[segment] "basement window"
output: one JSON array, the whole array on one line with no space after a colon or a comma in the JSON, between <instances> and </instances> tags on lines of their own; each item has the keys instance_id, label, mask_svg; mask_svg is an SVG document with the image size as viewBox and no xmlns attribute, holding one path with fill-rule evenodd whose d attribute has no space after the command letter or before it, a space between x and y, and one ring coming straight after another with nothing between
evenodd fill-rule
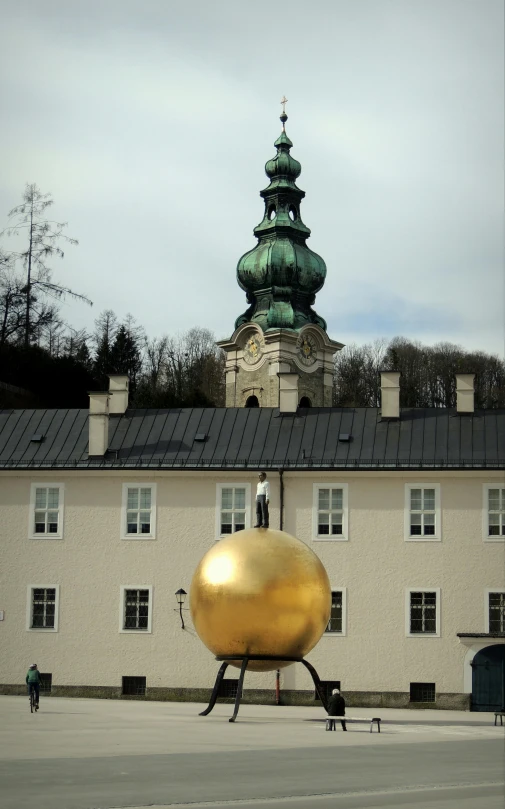
<instances>
[{"instance_id":1,"label":"basement window","mask_svg":"<svg viewBox=\"0 0 505 809\"><path fill-rule=\"evenodd\" d=\"M410 682L410 702L423 703L435 703L435 683L422 683Z\"/></svg>"},{"instance_id":2,"label":"basement window","mask_svg":"<svg viewBox=\"0 0 505 809\"><path fill-rule=\"evenodd\" d=\"M52 688L52 673L40 673L41 682L40 685L40 693L43 695L50 695Z\"/></svg>"},{"instance_id":3,"label":"basement window","mask_svg":"<svg viewBox=\"0 0 505 809\"><path fill-rule=\"evenodd\" d=\"M133 696L145 696L146 692L146 677L140 676L141 677L126 676L122 676L122 695Z\"/></svg>"},{"instance_id":4,"label":"basement window","mask_svg":"<svg viewBox=\"0 0 505 809\"><path fill-rule=\"evenodd\" d=\"M340 689L341 681L329 681L321 680L320 684L324 694L325 694L327 701L332 695L333 689ZM314 698L316 701L320 701L320 697L315 689Z\"/></svg>"},{"instance_id":5,"label":"basement window","mask_svg":"<svg viewBox=\"0 0 505 809\"><path fill-rule=\"evenodd\" d=\"M238 689L238 679L222 679L219 689L218 697L223 698L228 698L235 699L237 695Z\"/></svg>"}]
</instances>

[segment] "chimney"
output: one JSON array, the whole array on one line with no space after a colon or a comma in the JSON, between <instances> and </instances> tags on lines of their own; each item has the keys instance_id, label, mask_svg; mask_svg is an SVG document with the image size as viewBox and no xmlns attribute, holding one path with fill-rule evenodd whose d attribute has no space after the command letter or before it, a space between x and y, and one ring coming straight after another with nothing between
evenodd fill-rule
<instances>
[{"instance_id":1,"label":"chimney","mask_svg":"<svg viewBox=\"0 0 505 809\"><path fill-rule=\"evenodd\" d=\"M109 395L110 399L109 406L109 414L124 414L128 407L129 385L129 379L128 375L115 374L113 375L109 375Z\"/></svg>"},{"instance_id":2,"label":"chimney","mask_svg":"<svg viewBox=\"0 0 505 809\"><path fill-rule=\"evenodd\" d=\"M89 436L88 457L103 457L108 448L109 405L109 392L89 392L90 405L89 412Z\"/></svg>"},{"instance_id":3,"label":"chimney","mask_svg":"<svg viewBox=\"0 0 505 809\"><path fill-rule=\"evenodd\" d=\"M381 418L391 420L400 419L400 372L394 371L381 371Z\"/></svg>"},{"instance_id":4,"label":"chimney","mask_svg":"<svg viewBox=\"0 0 505 809\"><path fill-rule=\"evenodd\" d=\"M474 413L475 406L474 403L474 382L475 374L458 373L456 376L456 408L457 414L465 414Z\"/></svg>"},{"instance_id":5,"label":"chimney","mask_svg":"<svg viewBox=\"0 0 505 809\"><path fill-rule=\"evenodd\" d=\"M296 413L298 406L298 386L299 374L287 372L278 372L279 382L279 409L281 414Z\"/></svg>"}]
</instances>

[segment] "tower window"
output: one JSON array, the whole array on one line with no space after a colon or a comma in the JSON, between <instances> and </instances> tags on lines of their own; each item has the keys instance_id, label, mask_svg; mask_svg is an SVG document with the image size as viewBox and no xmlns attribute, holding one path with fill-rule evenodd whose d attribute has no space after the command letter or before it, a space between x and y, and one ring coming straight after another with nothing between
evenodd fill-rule
<instances>
[{"instance_id":1,"label":"tower window","mask_svg":"<svg viewBox=\"0 0 505 809\"><path fill-rule=\"evenodd\" d=\"M300 399L299 407L302 408L310 408L311 406L311 402L309 398L310 397L304 396Z\"/></svg>"},{"instance_id":2,"label":"tower window","mask_svg":"<svg viewBox=\"0 0 505 809\"><path fill-rule=\"evenodd\" d=\"M274 219L276 215L276 209L275 205L271 205L268 210L268 218L270 221Z\"/></svg>"},{"instance_id":3,"label":"tower window","mask_svg":"<svg viewBox=\"0 0 505 809\"><path fill-rule=\"evenodd\" d=\"M297 219L297 210L294 205L290 205L289 210L289 217L292 221L296 221Z\"/></svg>"},{"instance_id":4,"label":"tower window","mask_svg":"<svg viewBox=\"0 0 505 809\"><path fill-rule=\"evenodd\" d=\"M245 405L246 408L258 408L259 406L259 402L257 396L253 395L252 395L247 398Z\"/></svg>"}]
</instances>

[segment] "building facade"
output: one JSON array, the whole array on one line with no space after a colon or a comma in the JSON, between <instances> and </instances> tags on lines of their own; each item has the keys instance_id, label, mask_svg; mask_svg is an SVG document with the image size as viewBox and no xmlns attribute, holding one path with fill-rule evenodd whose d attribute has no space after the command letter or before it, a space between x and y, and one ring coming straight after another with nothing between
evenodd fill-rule
<instances>
[{"instance_id":1,"label":"building facade","mask_svg":"<svg viewBox=\"0 0 505 809\"><path fill-rule=\"evenodd\" d=\"M252 525L257 471L266 470L271 484L271 527L284 529L309 545L324 563L332 586L331 618L322 639L308 657L328 689L339 684L350 704L491 710L503 706L505 681L505 411L475 411L472 374L457 376L457 409L399 409L400 377L394 370L382 373L382 408L331 408L332 356L343 345L328 339L325 322L310 308L326 273L323 260L305 246L308 230L299 218L302 193L294 184L301 167L290 155L291 144L283 128L275 159L266 163L271 185L264 191L265 217L255 231L259 245L239 261L239 281L248 294L249 310L236 322L233 337L221 344L227 355L227 408L140 410L129 408L127 377L112 376L109 391L91 393L89 410L9 410L0 412L0 512L2 516L0 582L0 693L22 693L27 665L37 662L52 693L73 696L138 696L205 701L210 695L218 665L194 633L187 602L179 608L175 593L189 590L193 572L204 553L223 536ZM316 697L307 671L296 664L281 671L281 702L312 704ZM245 700L274 701L276 676L272 672L247 674ZM221 695L232 697L235 680L226 679Z\"/></svg>"}]
</instances>

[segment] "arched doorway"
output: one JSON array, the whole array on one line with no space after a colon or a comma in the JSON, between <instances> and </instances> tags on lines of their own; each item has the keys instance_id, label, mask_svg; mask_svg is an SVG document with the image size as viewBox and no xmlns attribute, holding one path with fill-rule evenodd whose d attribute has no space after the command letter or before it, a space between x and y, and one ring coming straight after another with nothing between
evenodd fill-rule
<instances>
[{"instance_id":1,"label":"arched doorway","mask_svg":"<svg viewBox=\"0 0 505 809\"><path fill-rule=\"evenodd\" d=\"M257 396L253 395L252 395L247 398L245 405L246 408L258 408L259 406L259 402Z\"/></svg>"},{"instance_id":2,"label":"arched doorway","mask_svg":"<svg viewBox=\"0 0 505 809\"><path fill-rule=\"evenodd\" d=\"M310 408L311 406L311 402L309 398L310 397L304 396L300 399L299 407L302 408Z\"/></svg>"},{"instance_id":3,"label":"arched doorway","mask_svg":"<svg viewBox=\"0 0 505 809\"><path fill-rule=\"evenodd\" d=\"M472 671L472 686L471 711L493 711L504 709L505 705L505 645L499 644L488 646L476 653L471 663Z\"/></svg>"}]
</instances>

